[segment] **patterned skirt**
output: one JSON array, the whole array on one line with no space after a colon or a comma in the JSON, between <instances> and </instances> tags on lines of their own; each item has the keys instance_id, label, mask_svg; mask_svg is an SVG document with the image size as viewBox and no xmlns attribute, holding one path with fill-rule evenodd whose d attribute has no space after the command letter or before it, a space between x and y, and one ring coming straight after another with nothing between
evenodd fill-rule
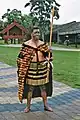
<instances>
[{"instance_id":1,"label":"patterned skirt","mask_svg":"<svg viewBox=\"0 0 80 120\"><path fill-rule=\"evenodd\" d=\"M43 63L45 62L43 61L41 62L31 62L27 75L26 80L26 84L31 85L38 86L39 85L43 85L49 82L49 80L47 78L47 65Z\"/></svg>"}]
</instances>

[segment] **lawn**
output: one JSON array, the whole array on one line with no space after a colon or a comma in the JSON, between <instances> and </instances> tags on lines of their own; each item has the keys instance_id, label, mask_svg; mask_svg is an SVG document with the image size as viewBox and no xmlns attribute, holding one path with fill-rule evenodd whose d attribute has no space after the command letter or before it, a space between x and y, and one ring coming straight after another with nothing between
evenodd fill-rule
<instances>
[{"instance_id":1,"label":"lawn","mask_svg":"<svg viewBox=\"0 0 80 120\"><path fill-rule=\"evenodd\" d=\"M80 88L80 52L76 52L62 51L53 51L54 61L53 59L54 68L53 73L54 79L62 82L68 84L68 85L76 88ZM10 65L15 66L16 66L16 59L19 52L20 48L6 47L0 47L0 61L1 61Z\"/></svg>"},{"instance_id":2,"label":"lawn","mask_svg":"<svg viewBox=\"0 0 80 120\"><path fill-rule=\"evenodd\" d=\"M68 46L63 44L56 44L58 43L54 44L54 42L52 42L52 46L56 47L65 48L71 49L72 48L73 49L80 49L80 44L77 45L77 48L75 46L75 44L72 44ZM0 40L0 45L3 45L7 43L4 43L4 40ZM8 44L11 44L11 41L9 39ZM18 41L16 41L16 44L18 44Z\"/></svg>"},{"instance_id":3,"label":"lawn","mask_svg":"<svg viewBox=\"0 0 80 120\"><path fill-rule=\"evenodd\" d=\"M56 47L65 48L71 49L72 48L73 49L80 49L80 44L77 45L77 48L75 46L75 44L71 44L67 46L68 45L60 44L56 44L52 43L52 46Z\"/></svg>"},{"instance_id":4,"label":"lawn","mask_svg":"<svg viewBox=\"0 0 80 120\"><path fill-rule=\"evenodd\" d=\"M4 47L0 46L0 61L8 64L14 66L16 66L16 62L17 56L19 52L20 48L14 47L16 48L12 47L13 48L9 47Z\"/></svg>"},{"instance_id":5,"label":"lawn","mask_svg":"<svg viewBox=\"0 0 80 120\"><path fill-rule=\"evenodd\" d=\"M80 52L76 52L62 51L54 51L54 62L53 60L54 68L54 79L60 81L69 85L73 87L80 88Z\"/></svg>"}]
</instances>

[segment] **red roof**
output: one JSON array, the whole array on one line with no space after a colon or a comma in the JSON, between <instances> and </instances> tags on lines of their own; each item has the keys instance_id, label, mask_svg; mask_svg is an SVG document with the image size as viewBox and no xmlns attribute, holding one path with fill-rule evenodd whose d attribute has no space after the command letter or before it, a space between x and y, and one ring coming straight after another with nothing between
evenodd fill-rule
<instances>
[{"instance_id":1,"label":"red roof","mask_svg":"<svg viewBox=\"0 0 80 120\"><path fill-rule=\"evenodd\" d=\"M10 24L0 32L3 33L3 34L8 31L15 26L16 26L22 30L22 31L26 32L26 29L21 25L15 21Z\"/></svg>"}]
</instances>

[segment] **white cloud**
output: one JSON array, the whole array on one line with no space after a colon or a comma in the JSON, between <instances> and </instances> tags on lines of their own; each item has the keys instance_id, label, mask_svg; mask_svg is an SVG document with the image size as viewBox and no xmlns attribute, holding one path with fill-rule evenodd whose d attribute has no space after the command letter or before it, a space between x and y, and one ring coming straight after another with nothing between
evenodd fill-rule
<instances>
[{"instance_id":1,"label":"white cloud","mask_svg":"<svg viewBox=\"0 0 80 120\"><path fill-rule=\"evenodd\" d=\"M56 24L60 24L72 21L74 20L75 21L80 21L80 12L79 14L80 8L80 0L55 0L61 4L60 11L59 10L60 15L60 19L56 21L55 19L54 22ZM2 0L0 4L0 19L1 17L4 13L5 13L8 8L10 8L12 10L13 9L17 9L22 11L22 13L29 13L29 6L28 8L24 8L25 3L30 0Z\"/></svg>"},{"instance_id":2,"label":"white cloud","mask_svg":"<svg viewBox=\"0 0 80 120\"><path fill-rule=\"evenodd\" d=\"M17 9L22 11L22 13L26 13L29 12L29 6L26 10L26 8L24 8L25 3L29 0L2 0L2 2L0 4L0 19L1 17L5 12L6 14L6 12L8 8L12 10L13 9Z\"/></svg>"},{"instance_id":3,"label":"white cloud","mask_svg":"<svg viewBox=\"0 0 80 120\"><path fill-rule=\"evenodd\" d=\"M54 22L60 24L72 21L80 21L80 12L79 14L80 8L80 0L57 0L61 5L59 13L60 13L60 19L57 21Z\"/></svg>"}]
</instances>

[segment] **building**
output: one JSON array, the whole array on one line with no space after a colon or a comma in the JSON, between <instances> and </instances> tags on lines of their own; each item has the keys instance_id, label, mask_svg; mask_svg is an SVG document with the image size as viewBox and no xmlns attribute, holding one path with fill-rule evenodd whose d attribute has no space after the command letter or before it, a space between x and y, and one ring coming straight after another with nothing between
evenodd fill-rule
<instances>
[{"instance_id":1,"label":"building","mask_svg":"<svg viewBox=\"0 0 80 120\"><path fill-rule=\"evenodd\" d=\"M11 39L11 43L15 42L13 43L15 44L17 40L19 42L17 43L22 43L25 37L25 34L27 31L23 26L18 23L16 22L18 21L15 21L10 24L0 32L2 34L3 38L7 44L9 39L10 41Z\"/></svg>"},{"instance_id":2,"label":"building","mask_svg":"<svg viewBox=\"0 0 80 120\"><path fill-rule=\"evenodd\" d=\"M76 43L74 42L80 43L80 22L73 21L73 22L68 23L60 25L54 25L53 28L53 34L54 38L53 36L54 41L59 43L63 43L66 41L64 40L69 40L70 43ZM55 38L55 36L56 36L56 37Z\"/></svg>"}]
</instances>

